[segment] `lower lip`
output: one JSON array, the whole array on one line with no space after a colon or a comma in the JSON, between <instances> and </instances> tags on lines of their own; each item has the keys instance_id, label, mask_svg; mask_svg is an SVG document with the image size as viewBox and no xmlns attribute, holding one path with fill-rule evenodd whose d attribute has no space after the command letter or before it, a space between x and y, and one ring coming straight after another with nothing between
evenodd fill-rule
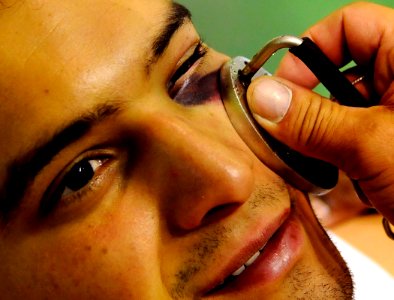
<instances>
[{"instance_id":1,"label":"lower lip","mask_svg":"<svg viewBox=\"0 0 394 300\"><path fill-rule=\"evenodd\" d=\"M264 288L283 279L290 271L301 256L304 242L300 221L293 216L291 216L281 227L268 242L255 262L250 266L238 277L219 293L229 293L233 291L238 293L243 292L247 292L248 288L254 290Z\"/></svg>"}]
</instances>

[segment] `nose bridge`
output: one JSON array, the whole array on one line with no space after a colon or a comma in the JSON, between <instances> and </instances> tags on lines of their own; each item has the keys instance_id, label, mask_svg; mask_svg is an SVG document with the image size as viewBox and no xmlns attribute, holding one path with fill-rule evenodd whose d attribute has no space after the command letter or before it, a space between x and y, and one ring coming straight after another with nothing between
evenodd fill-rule
<instances>
[{"instance_id":1,"label":"nose bridge","mask_svg":"<svg viewBox=\"0 0 394 300\"><path fill-rule=\"evenodd\" d=\"M251 194L253 185L252 164L250 157L241 151L230 147L228 143L224 143L219 127L217 131L208 130L205 126L203 121L199 121L175 115L165 115L161 114L155 117L155 124L148 131L152 154L150 163L154 166L155 170L153 176L158 176L155 180L162 206L172 224L183 229L190 229L200 226L206 215L220 207L239 205L246 201Z\"/></svg>"}]
</instances>

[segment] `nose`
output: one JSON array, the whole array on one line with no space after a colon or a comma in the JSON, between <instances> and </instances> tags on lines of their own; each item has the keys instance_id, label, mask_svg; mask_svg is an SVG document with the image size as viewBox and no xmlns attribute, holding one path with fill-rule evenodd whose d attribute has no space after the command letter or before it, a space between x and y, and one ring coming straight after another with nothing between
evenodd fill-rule
<instances>
[{"instance_id":1,"label":"nose","mask_svg":"<svg viewBox=\"0 0 394 300\"><path fill-rule=\"evenodd\" d=\"M233 136L220 129L220 124L213 129L211 125L204 122L195 122L189 119L172 116L155 116L155 122L151 122L149 128L145 128L144 134L149 145L145 154L145 161L149 161L149 172L150 190L154 190L160 202L161 209L172 227L181 230L191 230L223 218L230 215L240 207L250 196L253 190L254 182L252 162L250 156L237 145Z\"/></svg>"}]
</instances>

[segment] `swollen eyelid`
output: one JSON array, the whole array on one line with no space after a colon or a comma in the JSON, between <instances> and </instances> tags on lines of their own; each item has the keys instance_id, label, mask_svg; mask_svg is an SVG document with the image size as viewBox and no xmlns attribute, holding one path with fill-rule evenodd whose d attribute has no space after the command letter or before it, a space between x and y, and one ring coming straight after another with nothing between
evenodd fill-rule
<instances>
[{"instance_id":1,"label":"swollen eyelid","mask_svg":"<svg viewBox=\"0 0 394 300\"><path fill-rule=\"evenodd\" d=\"M203 44L201 40L199 42L194 49L193 53L191 54L189 58L186 59L176 71L171 78L168 84L168 88L171 96L174 96L181 85L181 84L177 82L178 80L182 78L184 74L186 74L191 67L201 58L204 57L207 52L207 47ZM174 86L175 87L175 91L173 91Z\"/></svg>"}]
</instances>

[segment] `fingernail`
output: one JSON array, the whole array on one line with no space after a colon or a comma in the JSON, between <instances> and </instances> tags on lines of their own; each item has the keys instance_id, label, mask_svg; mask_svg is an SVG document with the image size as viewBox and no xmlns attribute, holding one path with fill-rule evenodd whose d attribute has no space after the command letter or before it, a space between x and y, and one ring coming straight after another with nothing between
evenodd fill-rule
<instances>
[{"instance_id":1,"label":"fingernail","mask_svg":"<svg viewBox=\"0 0 394 300\"><path fill-rule=\"evenodd\" d=\"M254 89L251 96L251 99L248 99L249 106L254 114L259 116L272 122L277 123L281 121L287 112L289 108L292 96L292 92L289 88L275 80L268 78L264 78Z\"/></svg>"}]
</instances>

